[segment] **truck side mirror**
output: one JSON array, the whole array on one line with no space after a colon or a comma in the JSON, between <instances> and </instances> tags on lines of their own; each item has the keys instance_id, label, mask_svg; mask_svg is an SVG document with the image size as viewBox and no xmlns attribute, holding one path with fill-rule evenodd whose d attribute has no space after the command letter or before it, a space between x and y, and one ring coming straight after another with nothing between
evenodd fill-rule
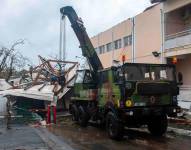
<instances>
[{"instance_id":1,"label":"truck side mirror","mask_svg":"<svg viewBox=\"0 0 191 150\"><path fill-rule=\"evenodd\" d=\"M178 72L178 83L179 85L183 85L183 76L181 72Z\"/></svg>"}]
</instances>

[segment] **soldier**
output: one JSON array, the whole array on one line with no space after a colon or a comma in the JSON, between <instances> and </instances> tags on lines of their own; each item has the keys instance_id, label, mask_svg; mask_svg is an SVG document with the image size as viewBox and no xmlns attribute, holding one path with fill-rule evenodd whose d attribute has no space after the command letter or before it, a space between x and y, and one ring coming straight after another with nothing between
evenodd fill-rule
<instances>
[{"instance_id":1,"label":"soldier","mask_svg":"<svg viewBox=\"0 0 191 150\"><path fill-rule=\"evenodd\" d=\"M59 70L58 80L59 84L61 87L60 92L63 92L63 89L65 85L66 79L65 80L65 75L63 70Z\"/></svg>"},{"instance_id":2,"label":"soldier","mask_svg":"<svg viewBox=\"0 0 191 150\"><path fill-rule=\"evenodd\" d=\"M11 97L9 96L7 96L6 110L6 125L8 130L12 128L10 126L11 120Z\"/></svg>"}]
</instances>

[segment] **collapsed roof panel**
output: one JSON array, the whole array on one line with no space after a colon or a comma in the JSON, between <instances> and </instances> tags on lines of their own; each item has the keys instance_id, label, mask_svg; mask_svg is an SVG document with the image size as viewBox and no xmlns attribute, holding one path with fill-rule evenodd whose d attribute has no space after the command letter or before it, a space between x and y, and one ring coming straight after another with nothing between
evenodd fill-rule
<instances>
[{"instance_id":1,"label":"collapsed roof panel","mask_svg":"<svg viewBox=\"0 0 191 150\"><path fill-rule=\"evenodd\" d=\"M76 62L63 61L55 60L46 60L46 59L39 56L40 60L41 60L41 64L33 68L32 68L22 76L18 85L14 85L13 89L6 90L2 92L5 96L9 96L24 97L39 100L49 101L53 101L53 96L55 95L55 91L54 90L56 85L57 91L56 95L58 96L58 99L60 99L69 91L75 80L76 74L79 64ZM63 83L60 83L59 78L60 80L64 79Z\"/></svg>"}]
</instances>

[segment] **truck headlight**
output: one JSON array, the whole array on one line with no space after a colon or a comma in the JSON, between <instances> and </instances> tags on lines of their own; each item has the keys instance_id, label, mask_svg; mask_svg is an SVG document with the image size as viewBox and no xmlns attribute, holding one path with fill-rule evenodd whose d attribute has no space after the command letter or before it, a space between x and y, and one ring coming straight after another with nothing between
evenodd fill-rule
<instances>
[{"instance_id":1,"label":"truck headlight","mask_svg":"<svg viewBox=\"0 0 191 150\"><path fill-rule=\"evenodd\" d=\"M132 102L131 100L127 100L125 103L126 107L131 107L133 103Z\"/></svg>"},{"instance_id":2,"label":"truck headlight","mask_svg":"<svg viewBox=\"0 0 191 150\"><path fill-rule=\"evenodd\" d=\"M120 106L120 100L116 100L116 104L119 109Z\"/></svg>"}]
</instances>

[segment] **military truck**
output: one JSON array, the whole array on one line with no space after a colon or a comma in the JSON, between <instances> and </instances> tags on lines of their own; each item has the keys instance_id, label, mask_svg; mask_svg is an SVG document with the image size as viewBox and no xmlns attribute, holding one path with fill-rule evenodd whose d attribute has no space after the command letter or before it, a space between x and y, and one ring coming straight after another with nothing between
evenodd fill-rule
<instances>
[{"instance_id":1,"label":"military truck","mask_svg":"<svg viewBox=\"0 0 191 150\"><path fill-rule=\"evenodd\" d=\"M110 138L118 140L122 138L124 133L124 127L140 127L143 125L147 125L150 132L156 136L161 136L166 132L168 124L167 116L171 116L175 117L180 110L180 109L177 105L177 96L179 92L178 84L176 80L176 71L174 65L160 64L123 63L121 66L114 66L104 69L91 42L81 19L77 15L73 8L69 6L67 6L60 9L61 14L68 17L71 23L71 25L79 41L83 56L87 59L90 69L78 70L76 80L74 84L74 93L70 105L70 110L73 120L79 123L81 126L86 127L90 120L106 126L107 131Z\"/></svg>"}]
</instances>

